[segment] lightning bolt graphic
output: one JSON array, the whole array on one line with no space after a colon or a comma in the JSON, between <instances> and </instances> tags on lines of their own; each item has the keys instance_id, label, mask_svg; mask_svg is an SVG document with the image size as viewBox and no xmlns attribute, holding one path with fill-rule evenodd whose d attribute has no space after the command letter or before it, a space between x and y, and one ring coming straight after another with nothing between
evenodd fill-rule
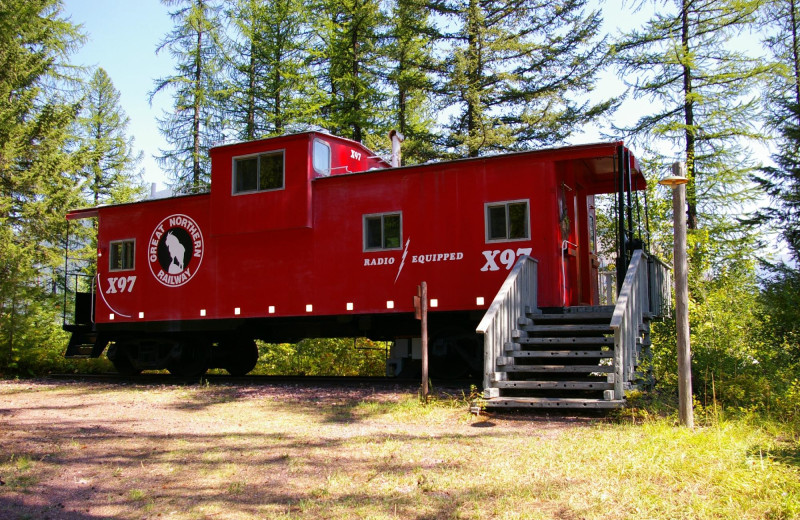
<instances>
[{"instance_id":1,"label":"lightning bolt graphic","mask_svg":"<svg viewBox=\"0 0 800 520\"><path fill-rule=\"evenodd\" d=\"M397 275L394 283L396 283L399 278L401 272L403 268L404 264L407 254L410 242L410 237L409 237L405 245Z\"/></svg>"}]
</instances>

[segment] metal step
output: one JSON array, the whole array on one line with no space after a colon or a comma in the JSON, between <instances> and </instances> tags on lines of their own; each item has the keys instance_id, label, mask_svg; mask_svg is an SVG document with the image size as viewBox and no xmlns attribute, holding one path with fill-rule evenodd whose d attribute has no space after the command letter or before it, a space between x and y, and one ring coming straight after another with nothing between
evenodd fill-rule
<instances>
[{"instance_id":1,"label":"metal step","mask_svg":"<svg viewBox=\"0 0 800 520\"><path fill-rule=\"evenodd\" d=\"M482 404L489 408L495 407L516 408L578 408L582 409L593 408L611 409L625 407L625 400L619 400L590 399L582 398L555 398L533 397L496 397L483 400Z\"/></svg>"},{"instance_id":2,"label":"metal step","mask_svg":"<svg viewBox=\"0 0 800 520\"><path fill-rule=\"evenodd\" d=\"M74 359L91 357L97 341L97 333L89 330L73 330L64 357Z\"/></svg>"}]
</instances>

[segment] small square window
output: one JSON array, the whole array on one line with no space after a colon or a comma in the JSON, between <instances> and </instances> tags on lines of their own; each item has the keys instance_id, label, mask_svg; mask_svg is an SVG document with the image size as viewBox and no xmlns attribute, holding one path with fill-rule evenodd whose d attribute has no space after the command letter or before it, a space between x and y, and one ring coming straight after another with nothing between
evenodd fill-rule
<instances>
[{"instance_id":1,"label":"small square window","mask_svg":"<svg viewBox=\"0 0 800 520\"><path fill-rule=\"evenodd\" d=\"M390 214L370 215L364 217L364 244L365 250L398 249L401 247L402 239L402 225L400 212Z\"/></svg>"},{"instance_id":2,"label":"small square window","mask_svg":"<svg viewBox=\"0 0 800 520\"><path fill-rule=\"evenodd\" d=\"M282 151L234 159L234 193L240 193L281 189L284 185L284 155Z\"/></svg>"},{"instance_id":3,"label":"small square window","mask_svg":"<svg viewBox=\"0 0 800 520\"><path fill-rule=\"evenodd\" d=\"M528 201L511 201L509 202L486 204L486 233L487 241L508 240L522 240L530 238L529 225L529 220Z\"/></svg>"},{"instance_id":4,"label":"small square window","mask_svg":"<svg viewBox=\"0 0 800 520\"><path fill-rule=\"evenodd\" d=\"M135 254L135 240L111 241L109 247L109 271L133 270L135 266L134 264Z\"/></svg>"},{"instance_id":5,"label":"small square window","mask_svg":"<svg viewBox=\"0 0 800 520\"><path fill-rule=\"evenodd\" d=\"M326 176L330 175L331 169L331 149L329 145L323 141L315 139L313 143L313 147L312 162L314 170L321 176Z\"/></svg>"}]
</instances>

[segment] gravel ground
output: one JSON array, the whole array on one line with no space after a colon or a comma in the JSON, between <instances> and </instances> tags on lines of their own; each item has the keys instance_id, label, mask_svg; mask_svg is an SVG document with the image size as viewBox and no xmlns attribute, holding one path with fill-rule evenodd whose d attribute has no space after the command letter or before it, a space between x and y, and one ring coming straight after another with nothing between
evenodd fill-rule
<instances>
[{"instance_id":1,"label":"gravel ground","mask_svg":"<svg viewBox=\"0 0 800 520\"><path fill-rule=\"evenodd\" d=\"M0 519L196 518L314 518L334 491L337 464L369 483L406 448L433 439L462 443L467 449L491 435L548 438L568 429L592 424L596 418L520 413L470 416L465 402L451 401L426 410L414 405L415 388L387 383L360 383L352 388L338 384L297 383L180 385L149 383L32 380L28 381L0 381ZM409 515L418 516L413 503L405 504L403 485L387 483L396 486L384 494L385 501L408 508ZM420 456L413 462L417 472L443 464L439 459ZM425 499L447 501L447 497L429 496ZM355 500L354 516L363 506ZM359 512L358 516L373 517L371 512Z\"/></svg>"}]
</instances>

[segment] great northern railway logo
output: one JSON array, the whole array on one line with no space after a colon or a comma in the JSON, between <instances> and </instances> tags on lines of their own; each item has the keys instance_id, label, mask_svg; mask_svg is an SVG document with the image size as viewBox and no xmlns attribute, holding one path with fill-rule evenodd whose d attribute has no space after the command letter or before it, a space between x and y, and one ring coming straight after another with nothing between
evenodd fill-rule
<instances>
[{"instance_id":1,"label":"great northern railway logo","mask_svg":"<svg viewBox=\"0 0 800 520\"><path fill-rule=\"evenodd\" d=\"M193 219L184 214L177 214L164 218L155 228L148 243L148 254L150 270L156 279L164 285L170 287L178 287L184 285L195 275L201 264L203 258L204 246L203 236L199 227Z\"/></svg>"}]
</instances>

